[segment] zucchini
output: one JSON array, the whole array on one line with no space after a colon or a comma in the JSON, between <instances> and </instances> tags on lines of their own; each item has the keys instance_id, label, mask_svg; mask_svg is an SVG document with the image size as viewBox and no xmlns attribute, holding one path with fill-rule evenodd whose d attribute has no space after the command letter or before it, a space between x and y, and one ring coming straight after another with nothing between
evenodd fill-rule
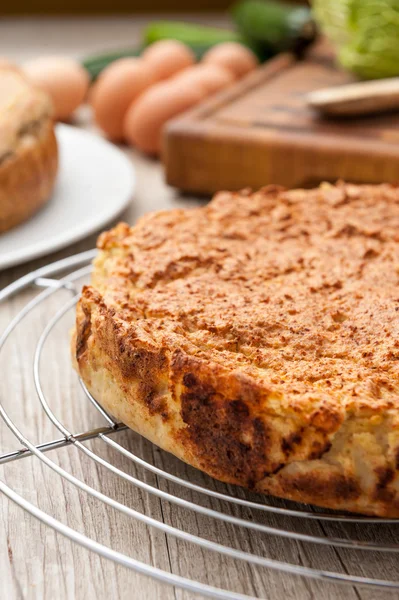
<instances>
[{"instance_id":1,"label":"zucchini","mask_svg":"<svg viewBox=\"0 0 399 600\"><path fill-rule=\"evenodd\" d=\"M291 50L300 52L315 39L317 33L315 24L311 16L311 10L306 7L298 7L273 0L242 0L233 6L231 13L236 26L243 37L250 39L252 43L258 47L258 52L262 50L274 54L281 51Z\"/></svg>"}]
</instances>

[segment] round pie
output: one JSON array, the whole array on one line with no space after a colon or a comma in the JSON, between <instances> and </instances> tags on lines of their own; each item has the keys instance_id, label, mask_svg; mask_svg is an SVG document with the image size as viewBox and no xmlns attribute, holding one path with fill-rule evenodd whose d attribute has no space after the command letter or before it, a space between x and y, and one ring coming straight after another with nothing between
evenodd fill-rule
<instances>
[{"instance_id":1,"label":"round pie","mask_svg":"<svg viewBox=\"0 0 399 600\"><path fill-rule=\"evenodd\" d=\"M49 98L42 92L32 87L29 83L16 69L0 67L0 233L12 228L30 217L49 199L56 177L58 161L57 146L51 115L52 108Z\"/></svg>"},{"instance_id":2,"label":"round pie","mask_svg":"<svg viewBox=\"0 0 399 600\"><path fill-rule=\"evenodd\" d=\"M219 480L293 500L331 508L399 518L399 188L390 185L360 186L341 183L312 190L284 190L273 185L253 194L220 192L206 208L166 211L145 216L133 229L123 223L100 237L91 286L84 288L77 310L76 331L72 342L75 366L92 394L115 417L168 451Z\"/></svg>"}]
</instances>

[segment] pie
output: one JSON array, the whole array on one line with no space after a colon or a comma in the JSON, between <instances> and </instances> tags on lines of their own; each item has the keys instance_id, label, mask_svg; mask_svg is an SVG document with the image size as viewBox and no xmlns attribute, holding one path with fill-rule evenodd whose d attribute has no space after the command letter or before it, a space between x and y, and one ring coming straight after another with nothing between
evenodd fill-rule
<instances>
[{"instance_id":1,"label":"pie","mask_svg":"<svg viewBox=\"0 0 399 600\"><path fill-rule=\"evenodd\" d=\"M52 108L49 98L42 92L34 88L16 69L0 67L0 233L16 226L30 217L49 199L56 177L58 161L57 147L51 115Z\"/></svg>"},{"instance_id":2,"label":"pie","mask_svg":"<svg viewBox=\"0 0 399 600\"><path fill-rule=\"evenodd\" d=\"M217 479L259 492L323 507L389 517L399 517L399 188L392 185L361 186L339 182L336 186L325 184L314 190L286 190L273 185L256 192L218 193L209 205L200 208L165 211L144 216L133 229L124 223L100 236L91 285L84 288L77 309L76 327L72 342L74 365L93 396L116 418L167 451Z\"/></svg>"}]
</instances>

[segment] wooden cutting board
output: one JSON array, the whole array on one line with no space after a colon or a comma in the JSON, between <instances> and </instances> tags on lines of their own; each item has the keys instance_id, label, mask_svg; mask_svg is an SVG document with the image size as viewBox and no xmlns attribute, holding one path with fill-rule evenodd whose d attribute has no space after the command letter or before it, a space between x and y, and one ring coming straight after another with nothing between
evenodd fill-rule
<instances>
[{"instance_id":1,"label":"wooden cutting board","mask_svg":"<svg viewBox=\"0 0 399 600\"><path fill-rule=\"evenodd\" d=\"M323 181L334 181L340 178L348 181L377 183L399 181L399 113L395 113L351 119L328 120L307 107L305 96L310 90L351 82L351 76L335 67L332 52L324 42L314 48L303 61L298 61L289 54L281 55L270 61L240 82L168 124L164 133L164 150L163 157L168 183L185 191L209 194L221 189L233 190L248 187L257 188L270 183L278 183L288 187L301 186L308 187Z\"/></svg>"}]
</instances>

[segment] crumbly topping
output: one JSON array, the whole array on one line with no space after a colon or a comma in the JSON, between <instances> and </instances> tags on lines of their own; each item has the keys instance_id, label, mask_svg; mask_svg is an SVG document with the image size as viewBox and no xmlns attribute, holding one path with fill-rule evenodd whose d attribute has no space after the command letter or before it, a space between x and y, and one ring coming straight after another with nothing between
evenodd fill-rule
<instances>
[{"instance_id":1,"label":"crumbly topping","mask_svg":"<svg viewBox=\"0 0 399 600\"><path fill-rule=\"evenodd\" d=\"M180 347L191 353L249 375L274 391L276 397L293 399L303 407L312 397L340 404L350 411L371 411L398 406L399 340L399 188L391 185L361 186L338 183L336 187L325 183L319 189L286 191L273 185L253 194L220 192L205 208L169 211L146 215L133 229L122 223L99 238L100 253L93 278L93 286L101 293L106 304L125 327L140 326L149 336L172 348Z\"/></svg>"}]
</instances>

